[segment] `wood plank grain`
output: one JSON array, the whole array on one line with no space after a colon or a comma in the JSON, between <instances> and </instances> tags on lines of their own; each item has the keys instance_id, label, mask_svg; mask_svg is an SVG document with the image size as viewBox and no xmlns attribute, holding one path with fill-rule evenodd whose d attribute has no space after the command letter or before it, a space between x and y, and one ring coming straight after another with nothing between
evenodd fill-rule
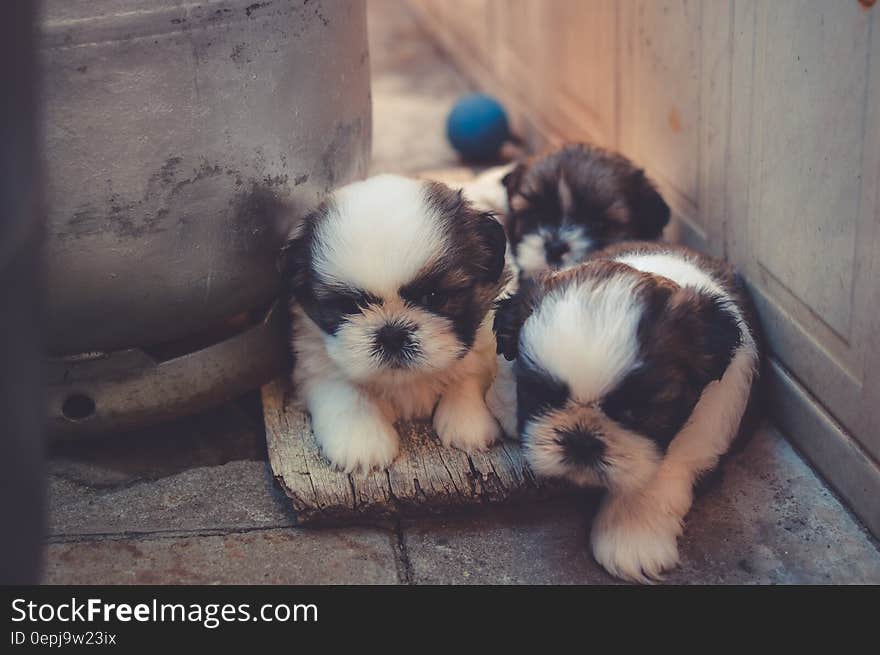
<instances>
[{"instance_id":1,"label":"wood plank grain","mask_svg":"<svg viewBox=\"0 0 880 655\"><path fill-rule=\"evenodd\" d=\"M541 499L569 491L565 486L537 480L523 458L518 443L507 441L496 445L486 452L470 455L442 446L428 421L401 422L397 425L401 438L401 451L389 470L347 475L334 469L321 453L311 428L308 415L293 399L287 381L277 380L262 388L267 443L270 463L276 479L291 501L299 523L338 524L360 520L439 513L463 506L517 500Z\"/></svg>"},{"instance_id":2,"label":"wood plank grain","mask_svg":"<svg viewBox=\"0 0 880 655\"><path fill-rule=\"evenodd\" d=\"M307 413L291 401L289 386L281 381L275 381L263 387L262 391L268 450L272 469L283 490L291 499L299 521L306 522L314 518L318 518L349 514L355 509L355 503L350 480L347 475L334 469L321 455L311 427Z\"/></svg>"}]
</instances>

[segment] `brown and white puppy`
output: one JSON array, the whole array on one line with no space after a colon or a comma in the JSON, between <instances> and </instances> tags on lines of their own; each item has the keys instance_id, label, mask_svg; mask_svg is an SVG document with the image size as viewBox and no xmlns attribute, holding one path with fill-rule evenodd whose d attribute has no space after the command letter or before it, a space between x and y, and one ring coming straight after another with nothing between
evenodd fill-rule
<instances>
[{"instance_id":1,"label":"brown and white puppy","mask_svg":"<svg viewBox=\"0 0 880 655\"><path fill-rule=\"evenodd\" d=\"M483 398L496 370L495 343L491 325L493 301L508 277L504 267L505 237L502 226L491 214L475 211L461 194L441 184L383 175L343 187L302 222L286 249L286 268L291 297L295 389L310 413L316 438L329 461L347 472L389 466L398 451L397 419L433 416L433 422L442 443L470 451L483 449L500 436L500 430Z\"/></svg>"},{"instance_id":2,"label":"brown and white puppy","mask_svg":"<svg viewBox=\"0 0 880 655\"><path fill-rule=\"evenodd\" d=\"M522 277L527 278L548 270L565 269L585 261L591 253L614 243L629 240L653 240L660 236L670 217L669 207L643 171L622 155L583 144L572 144L544 156L518 164L500 180L506 188L508 209L505 224L515 261ZM478 190L485 195L479 185L473 185Z\"/></svg>"},{"instance_id":3,"label":"brown and white puppy","mask_svg":"<svg viewBox=\"0 0 880 655\"><path fill-rule=\"evenodd\" d=\"M619 578L647 582L678 563L677 541L692 500L692 487L699 476L713 468L737 434L760 368L757 327L745 289L728 265L679 246L645 243L616 245L579 267L526 281L514 297L501 302L495 321L499 352L515 360L513 380L499 376L496 384L515 384L515 391L496 392L495 398L509 398L507 406L494 409L508 430L515 424L531 467L540 475L565 478L577 484L603 487L608 490L592 528L591 543L596 561Z\"/></svg>"}]
</instances>

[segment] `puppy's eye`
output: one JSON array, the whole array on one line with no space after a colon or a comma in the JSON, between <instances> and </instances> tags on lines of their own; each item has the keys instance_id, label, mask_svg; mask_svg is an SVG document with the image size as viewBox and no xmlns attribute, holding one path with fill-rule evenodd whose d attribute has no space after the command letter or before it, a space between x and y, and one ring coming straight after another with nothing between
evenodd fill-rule
<instances>
[{"instance_id":1,"label":"puppy's eye","mask_svg":"<svg viewBox=\"0 0 880 655\"><path fill-rule=\"evenodd\" d=\"M625 405L625 402L615 401L604 403L602 408L607 417L625 426L631 425L639 419L639 413L634 407Z\"/></svg>"},{"instance_id":2,"label":"puppy's eye","mask_svg":"<svg viewBox=\"0 0 880 655\"><path fill-rule=\"evenodd\" d=\"M436 290L423 295L422 295L419 301L419 304L430 309L435 309L443 306L448 299L448 294L441 291Z\"/></svg>"},{"instance_id":3,"label":"puppy's eye","mask_svg":"<svg viewBox=\"0 0 880 655\"><path fill-rule=\"evenodd\" d=\"M645 419L648 409L645 405L650 396L643 395L638 387L632 384L626 384L607 396L602 405L602 410L608 417L626 427L632 427Z\"/></svg>"},{"instance_id":4,"label":"puppy's eye","mask_svg":"<svg viewBox=\"0 0 880 655\"><path fill-rule=\"evenodd\" d=\"M333 305L337 312L341 314L360 314L362 309L366 307L367 303L357 298L353 298L349 296L341 296L333 300Z\"/></svg>"},{"instance_id":5,"label":"puppy's eye","mask_svg":"<svg viewBox=\"0 0 880 655\"><path fill-rule=\"evenodd\" d=\"M335 301L336 308L339 313L349 315L360 313L361 309L362 309L358 301L354 298L344 297L345 298L340 298Z\"/></svg>"}]
</instances>

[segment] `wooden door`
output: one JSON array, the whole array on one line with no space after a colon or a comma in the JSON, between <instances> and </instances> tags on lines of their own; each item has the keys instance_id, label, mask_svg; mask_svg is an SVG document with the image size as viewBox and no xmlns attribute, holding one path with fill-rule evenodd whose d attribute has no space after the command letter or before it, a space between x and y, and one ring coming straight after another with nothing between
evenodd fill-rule
<instances>
[{"instance_id":1,"label":"wooden door","mask_svg":"<svg viewBox=\"0 0 880 655\"><path fill-rule=\"evenodd\" d=\"M877 200L880 154L880 10L866 10L860 3L811 1L734 3L730 144L725 192L727 253L747 276L773 350L774 416L788 434L857 508L876 534L880 528L880 376L880 235Z\"/></svg>"}]
</instances>

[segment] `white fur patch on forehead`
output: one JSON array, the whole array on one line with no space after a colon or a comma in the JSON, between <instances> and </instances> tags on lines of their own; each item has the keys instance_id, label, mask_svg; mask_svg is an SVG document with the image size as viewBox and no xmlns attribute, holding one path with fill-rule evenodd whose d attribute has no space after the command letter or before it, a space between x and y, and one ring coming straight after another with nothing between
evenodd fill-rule
<instances>
[{"instance_id":1,"label":"white fur patch on forehead","mask_svg":"<svg viewBox=\"0 0 880 655\"><path fill-rule=\"evenodd\" d=\"M638 326L642 313L642 307L634 290L635 280L630 276L616 275L606 279L570 284L547 295L536 310L524 323L520 337L520 354L535 366L543 369L568 385L574 398L580 402L587 403L596 400L609 391L635 366L639 358Z\"/></svg>"},{"instance_id":2,"label":"white fur patch on forehead","mask_svg":"<svg viewBox=\"0 0 880 655\"><path fill-rule=\"evenodd\" d=\"M393 175L380 175L341 188L335 192L329 213L316 229L315 270L325 280L359 288L384 297L392 297L404 283L410 282L422 268L442 257L447 244L441 218L426 202L424 182Z\"/></svg>"}]
</instances>

